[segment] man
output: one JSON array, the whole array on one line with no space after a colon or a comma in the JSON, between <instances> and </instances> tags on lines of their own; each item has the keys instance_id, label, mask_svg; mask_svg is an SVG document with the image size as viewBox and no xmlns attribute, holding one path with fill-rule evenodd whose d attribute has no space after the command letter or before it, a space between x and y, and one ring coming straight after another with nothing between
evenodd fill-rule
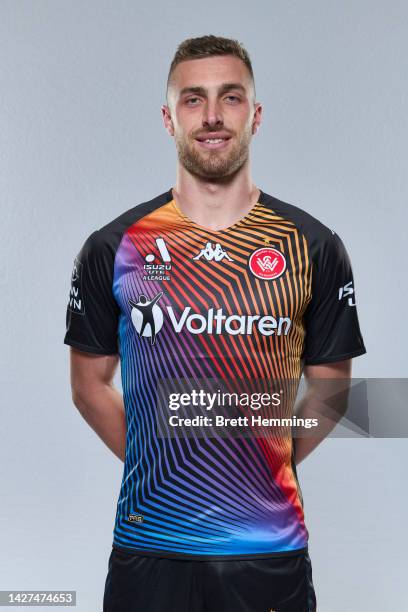
<instances>
[{"instance_id":1,"label":"man","mask_svg":"<svg viewBox=\"0 0 408 612\"><path fill-rule=\"evenodd\" d=\"M124 464L104 598L104 612L151 612L170 610L181 612L226 612L315 611L316 603L301 492L295 467L321 440L275 436L252 436L237 427L217 433L214 427L187 428L176 431L177 416L164 415L159 399L163 391L182 381L196 381L195 397L199 397L207 380L248 382L284 380L345 379L351 377L351 359L366 352L360 330L355 306L351 265L343 244L337 235L305 211L281 201L256 187L250 177L249 145L261 122L262 106L256 102L253 71L247 52L237 41L213 36L185 40L177 50L169 71L166 104L161 107L165 128L175 141L178 154L176 187L132 208L88 237L76 259L67 314L66 344L71 345L71 374L73 401L85 419ZM120 358L123 396L111 383Z\"/></svg>"}]
</instances>

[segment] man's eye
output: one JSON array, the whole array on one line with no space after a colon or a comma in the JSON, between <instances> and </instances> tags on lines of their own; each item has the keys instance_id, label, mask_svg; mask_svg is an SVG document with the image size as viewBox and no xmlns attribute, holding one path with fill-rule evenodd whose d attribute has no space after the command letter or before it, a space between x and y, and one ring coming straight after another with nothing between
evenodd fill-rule
<instances>
[{"instance_id":1,"label":"man's eye","mask_svg":"<svg viewBox=\"0 0 408 612\"><path fill-rule=\"evenodd\" d=\"M190 105L195 106L197 101L199 101L199 99L198 97L194 97L186 100L186 104ZM241 99L237 96L233 95L229 95L224 99L231 100L234 102L239 102L240 100Z\"/></svg>"}]
</instances>

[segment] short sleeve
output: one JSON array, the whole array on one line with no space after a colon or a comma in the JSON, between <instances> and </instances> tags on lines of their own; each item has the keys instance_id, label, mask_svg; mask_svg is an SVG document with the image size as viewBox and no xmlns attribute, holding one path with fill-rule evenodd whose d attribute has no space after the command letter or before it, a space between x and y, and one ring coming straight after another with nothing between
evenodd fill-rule
<instances>
[{"instance_id":1,"label":"short sleeve","mask_svg":"<svg viewBox=\"0 0 408 612\"><path fill-rule=\"evenodd\" d=\"M351 264L348 254L340 237L326 227L327 232L316 248L316 252L313 258L312 277L312 296L305 313L305 338L304 365L310 365L338 361L358 356L367 352L365 347L359 325L353 276Z\"/></svg>"},{"instance_id":2,"label":"short sleeve","mask_svg":"<svg viewBox=\"0 0 408 612\"><path fill-rule=\"evenodd\" d=\"M109 245L97 229L88 237L74 261L69 296L66 313L66 331L64 343L84 351L99 354L113 354L118 353L118 322L120 310L112 291L114 255Z\"/></svg>"}]
</instances>

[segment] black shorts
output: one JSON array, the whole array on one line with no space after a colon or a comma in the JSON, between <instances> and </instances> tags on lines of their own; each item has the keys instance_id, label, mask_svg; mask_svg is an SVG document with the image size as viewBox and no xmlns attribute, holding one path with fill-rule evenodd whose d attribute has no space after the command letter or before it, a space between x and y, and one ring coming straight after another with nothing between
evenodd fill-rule
<instances>
[{"instance_id":1,"label":"black shorts","mask_svg":"<svg viewBox=\"0 0 408 612\"><path fill-rule=\"evenodd\" d=\"M109 558L102 612L316 612L316 600L312 577L311 561L307 551L297 555L278 556L245 560L186 560L131 554L113 548Z\"/></svg>"}]
</instances>

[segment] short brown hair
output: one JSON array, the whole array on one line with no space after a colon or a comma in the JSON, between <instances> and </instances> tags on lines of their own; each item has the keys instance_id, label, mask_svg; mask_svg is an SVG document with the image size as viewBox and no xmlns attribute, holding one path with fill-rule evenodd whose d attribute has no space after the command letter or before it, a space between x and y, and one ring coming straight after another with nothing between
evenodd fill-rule
<instances>
[{"instance_id":1,"label":"short brown hair","mask_svg":"<svg viewBox=\"0 0 408 612\"><path fill-rule=\"evenodd\" d=\"M255 81L251 61L248 52L238 40L221 37L213 35L206 35L200 37L185 39L178 47L170 66L167 82L166 93L167 93L171 79L172 74L176 66L183 61L213 56L226 55L232 55L242 60L246 66L250 74L255 94Z\"/></svg>"}]
</instances>

